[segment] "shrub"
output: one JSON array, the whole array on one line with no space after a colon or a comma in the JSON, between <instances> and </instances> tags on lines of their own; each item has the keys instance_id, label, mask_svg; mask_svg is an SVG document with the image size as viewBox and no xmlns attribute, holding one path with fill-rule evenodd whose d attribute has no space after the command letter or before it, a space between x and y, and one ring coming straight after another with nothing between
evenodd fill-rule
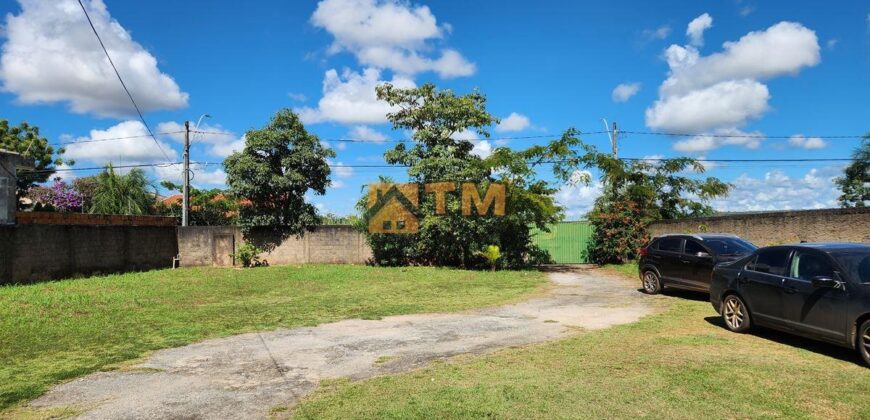
<instances>
[{"instance_id":1,"label":"shrub","mask_svg":"<svg viewBox=\"0 0 870 420\"><path fill-rule=\"evenodd\" d=\"M490 265L492 271L496 271L497 262L501 257L500 248L496 245L489 245L482 251L477 252L476 255L483 257Z\"/></svg>"},{"instance_id":2,"label":"shrub","mask_svg":"<svg viewBox=\"0 0 870 420\"><path fill-rule=\"evenodd\" d=\"M243 243L238 249L235 256L242 264L243 267L254 267L264 265L264 263L260 261L259 256L263 251L263 250L249 243Z\"/></svg>"}]
</instances>

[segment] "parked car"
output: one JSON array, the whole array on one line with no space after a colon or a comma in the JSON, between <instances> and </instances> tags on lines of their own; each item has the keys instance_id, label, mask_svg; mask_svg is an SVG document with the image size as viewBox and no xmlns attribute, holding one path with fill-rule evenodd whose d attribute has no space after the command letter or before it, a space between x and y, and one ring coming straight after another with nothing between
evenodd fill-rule
<instances>
[{"instance_id":1,"label":"parked car","mask_svg":"<svg viewBox=\"0 0 870 420\"><path fill-rule=\"evenodd\" d=\"M639 272L644 292L651 294L659 293L665 286L699 291L708 292L713 268L716 264L727 261L732 261L755 251L756 246L734 235L720 234L696 234L690 235L672 234L653 238L649 244L640 251Z\"/></svg>"},{"instance_id":2,"label":"parked car","mask_svg":"<svg viewBox=\"0 0 870 420\"><path fill-rule=\"evenodd\" d=\"M727 328L735 332L745 332L757 324L858 350L864 361L870 366L870 244L824 243L820 244L801 244L761 248L747 257L715 267L710 292L710 299L713 306L722 316Z\"/></svg>"}]
</instances>

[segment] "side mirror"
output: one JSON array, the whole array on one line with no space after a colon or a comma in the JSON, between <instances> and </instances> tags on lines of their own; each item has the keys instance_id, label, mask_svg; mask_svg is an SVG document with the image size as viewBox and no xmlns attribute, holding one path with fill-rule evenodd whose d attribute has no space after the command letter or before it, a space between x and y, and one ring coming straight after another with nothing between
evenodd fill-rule
<instances>
[{"instance_id":1,"label":"side mirror","mask_svg":"<svg viewBox=\"0 0 870 420\"><path fill-rule=\"evenodd\" d=\"M710 257L710 254L706 252L700 251L702 252L697 252L696 256L700 258L705 258Z\"/></svg>"},{"instance_id":2,"label":"side mirror","mask_svg":"<svg viewBox=\"0 0 870 420\"><path fill-rule=\"evenodd\" d=\"M811 279L811 283L813 287L818 288L839 288L843 285L841 282L827 276L817 276Z\"/></svg>"}]
</instances>

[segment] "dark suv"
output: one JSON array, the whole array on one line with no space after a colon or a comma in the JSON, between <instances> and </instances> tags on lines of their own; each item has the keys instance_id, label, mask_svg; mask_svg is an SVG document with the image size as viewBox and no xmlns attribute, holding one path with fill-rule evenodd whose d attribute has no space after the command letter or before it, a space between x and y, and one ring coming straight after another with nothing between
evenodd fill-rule
<instances>
[{"instance_id":1,"label":"dark suv","mask_svg":"<svg viewBox=\"0 0 870 420\"><path fill-rule=\"evenodd\" d=\"M658 293L666 286L705 292L709 292L712 270L715 265L722 262L735 260L756 250L756 246L734 235L718 234L697 234L689 235L673 234L654 238L640 253L639 272L644 292L651 294Z\"/></svg>"}]
</instances>

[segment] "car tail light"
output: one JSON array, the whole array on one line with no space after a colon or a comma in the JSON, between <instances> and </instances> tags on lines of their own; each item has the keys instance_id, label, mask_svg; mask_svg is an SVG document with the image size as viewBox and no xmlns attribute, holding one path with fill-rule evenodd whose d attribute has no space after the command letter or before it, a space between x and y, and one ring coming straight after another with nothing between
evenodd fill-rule
<instances>
[{"instance_id":1,"label":"car tail light","mask_svg":"<svg viewBox=\"0 0 870 420\"><path fill-rule=\"evenodd\" d=\"M639 254L642 257L648 256L649 254L648 248L645 247L640 249Z\"/></svg>"}]
</instances>

